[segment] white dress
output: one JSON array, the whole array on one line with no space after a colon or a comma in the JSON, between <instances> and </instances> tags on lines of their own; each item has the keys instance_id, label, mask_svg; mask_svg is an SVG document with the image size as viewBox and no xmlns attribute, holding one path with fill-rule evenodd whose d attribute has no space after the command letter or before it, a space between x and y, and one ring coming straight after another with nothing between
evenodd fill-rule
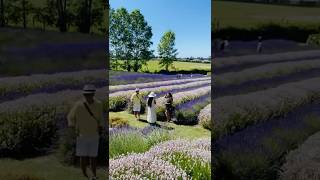
<instances>
[{"instance_id":1,"label":"white dress","mask_svg":"<svg viewBox=\"0 0 320 180\"><path fill-rule=\"evenodd\" d=\"M147 103L147 121L150 123L155 123L157 119L156 112L155 104L154 100L156 99L153 99L151 104L152 104L150 108Z\"/></svg>"}]
</instances>

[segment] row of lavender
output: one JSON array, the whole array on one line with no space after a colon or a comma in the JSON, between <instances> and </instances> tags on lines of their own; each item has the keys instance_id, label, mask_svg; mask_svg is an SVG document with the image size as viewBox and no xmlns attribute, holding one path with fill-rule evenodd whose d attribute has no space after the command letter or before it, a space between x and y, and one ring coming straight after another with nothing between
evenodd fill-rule
<instances>
[{"instance_id":1,"label":"row of lavender","mask_svg":"<svg viewBox=\"0 0 320 180\"><path fill-rule=\"evenodd\" d=\"M204 80L193 81L195 82L189 82L182 84L179 83L177 84L163 85L165 86L159 85L155 88L153 84L152 86L154 87L148 88L148 87L140 89L140 94L144 97L145 97L152 91L156 93L160 96L165 93L170 92L189 91L193 89L198 89L202 87L206 87L210 85L211 81L206 79L202 79ZM123 110L127 107L130 97L134 92L134 90L129 90L127 91L119 91L109 94L109 110L112 111L118 111Z\"/></svg>"},{"instance_id":2,"label":"row of lavender","mask_svg":"<svg viewBox=\"0 0 320 180\"><path fill-rule=\"evenodd\" d=\"M170 140L157 144L147 151L142 153L131 153L114 158L109 160L109 176L114 179L124 180L127 179L199 179L211 179L211 144L209 139L199 139L191 141L189 140L178 139L176 140Z\"/></svg>"},{"instance_id":3,"label":"row of lavender","mask_svg":"<svg viewBox=\"0 0 320 180\"><path fill-rule=\"evenodd\" d=\"M223 73L233 71L237 71L245 68L262 65L265 64L273 63L286 62L298 61L310 59L319 59L320 57L320 51L318 50L310 50L306 51L294 52L290 52L271 54L267 54L251 55L232 57L227 57L219 58L219 60L213 62L216 70L215 72L220 74Z\"/></svg>"}]
</instances>

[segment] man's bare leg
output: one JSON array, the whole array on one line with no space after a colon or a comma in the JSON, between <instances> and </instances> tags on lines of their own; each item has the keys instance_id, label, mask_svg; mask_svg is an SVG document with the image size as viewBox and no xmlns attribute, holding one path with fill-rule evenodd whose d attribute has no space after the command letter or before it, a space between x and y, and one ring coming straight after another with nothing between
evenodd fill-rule
<instances>
[{"instance_id":1,"label":"man's bare leg","mask_svg":"<svg viewBox=\"0 0 320 180\"><path fill-rule=\"evenodd\" d=\"M140 112L137 112L138 120L140 119Z\"/></svg>"},{"instance_id":2,"label":"man's bare leg","mask_svg":"<svg viewBox=\"0 0 320 180\"><path fill-rule=\"evenodd\" d=\"M83 175L88 178L88 176L86 170L86 169L88 165L88 157L80 157L80 166L82 170Z\"/></svg>"},{"instance_id":3,"label":"man's bare leg","mask_svg":"<svg viewBox=\"0 0 320 180\"><path fill-rule=\"evenodd\" d=\"M90 157L90 162L91 170L94 176L95 178L96 176L96 171L97 161L95 157Z\"/></svg>"}]
</instances>

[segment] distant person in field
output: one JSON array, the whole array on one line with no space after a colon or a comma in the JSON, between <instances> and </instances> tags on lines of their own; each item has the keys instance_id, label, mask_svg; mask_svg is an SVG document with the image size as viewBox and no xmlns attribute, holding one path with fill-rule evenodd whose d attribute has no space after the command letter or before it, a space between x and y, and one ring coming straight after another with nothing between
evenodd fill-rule
<instances>
[{"instance_id":1,"label":"distant person in field","mask_svg":"<svg viewBox=\"0 0 320 180\"><path fill-rule=\"evenodd\" d=\"M155 99L156 95L154 92L152 92L148 95L147 104L147 122L152 125L154 125L156 122L157 118L156 113L156 107L155 109L156 101Z\"/></svg>"},{"instance_id":2,"label":"distant person in field","mask_svg":"<svg viewBox=\"0 0 320 180\"><path fill-rule=\"evenodd\" d=\"M171 93L170 92L166 94L165 97L166 101L165 102L166 109L165 114L168 122L170 122L172 118L173 110L174 106L173 108L173 97Z\"/></svg>"},{"instance_id":3,"label":"distant person in field","mask_svg":"<svg viewBox=\"0 0 320 180\"><path fill-rule=\"evenodd\" d=\"M257 53L261 53L262 51L262 38L260 35L258 38L257 51Z\"/></svg>"},{"instance_id":4,"label":"distant person in field","mask_svg":"<svg viewBox=\"0 0 320 180\"><path fill-rule=\"evenodd\" d=\"M92 180L97 179L96 174L96 169L98 152L99 142L99 130L105 130L105 124L103 118L103 110L102 103L94 98L95 92L95 87L92 85L85 85L83 89L83 94L84 98L75 103L68 115L68 127L74 127L77 135L76 144L76 156L80 156L80 165L82 172L85 177L89 178L87 171L87 167L90 163L91 170L93 175Z\"/></svg>"},{"instance_id":5,"label":"distant person in field","mask_svg":"<svg viewBox=\"0 0 320 180\"><path fill-rule=\"evenodd\" d=\"M131 102L133 107L133 112L135 116L136 119L139 120L140 120L140 116L141 106L142 98L139 92L139 90L140 89L136 88L135 91L134 95L133 93L130 99Z\"/></svg>"}]
</instances>

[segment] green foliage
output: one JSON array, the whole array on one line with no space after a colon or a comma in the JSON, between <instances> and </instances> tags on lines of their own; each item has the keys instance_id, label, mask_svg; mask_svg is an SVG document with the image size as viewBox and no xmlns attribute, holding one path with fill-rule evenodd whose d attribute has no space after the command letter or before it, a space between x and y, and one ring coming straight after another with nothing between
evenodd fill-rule
<instances>
[{"instance_id":1,"label":"green foliage","mask_svg":"<svg viewBox=\"0 0 320 180\"><path fill-rule=\"evenodd\" d=\"M151 46L152 30L151 28L145 20L143 15L141 14L139 10L135 10L130 13L124 8L119 9L115 10L112 9L109 14L110 21L109 25L110 31L109 30L110 53L112 58L110 63L113 68L117 69L119 65L124 69L128 71L134 70L136 72L141 69L152 56L152 51L148 49ZM117 60L123 60L124 62L121 66Z\"/></svg>"},{"instance_id":2,"label":"green foliage","mask_svg":"<svg viewBox=\"0 0 320 180\"><path fill-rule=\"evenodd\" d=\"M174 61L175 60L178 53L177 54L177 49L174 48L175 44L175 33L172 31L169 31L165 32L161 39L159 44L158 47L159 57L160 55L161 59L159 63L160 66L165 68L166 71L168 71L170 66L172 66Z\"/></svg>"},{"instance_id":3,"label":"green foliage","mask_svg":"<svg viewBox=\"0 0 320 180\"><path fill-rule=\"evenodd\" d=\"M128 120L126 120L122 118L116 117L111 117L113 118L109 118L109 127L114 128L120 128L126 126L128 126L129 125Z\"/></svg>"},{"instance_id":4,"label":"green foliage","mask_svg":"<svg viewBox=\"0 0 320 180\"><path fill-rule=\"evenodd\" d=\"M109 138L109 157L110 159L116 157L120 155L124 155L132 152L141 153L147 151L149 148L146 140L141 133L134 131L127 131L129 132L120 133L113 135Z\"/></svg>"},{"instance_id":5,"label":"green foliage","mask_svg":"<svg viewBox=\"0 0 320 180\"><path fill-rule=\"evenodd\" d=\"M109 158L114 158L120 155L125 155L133 152L136 153L140 153L145 152L151 148L153 146L159 143L172 139L169 132L164 130L154 130L146 136L139 132L140 131L130 130L124 130L123 132L119 132L110 136L109 141Z\"/></svg>"},{"instance_id":6,"label":"green foliage","mask_svg":"<svg viewBox=\"0 0 320 180\"><path fill-rule=\"evenodd\" d=\"M51 146L57 131L57 127L55 121L56 117L56 113L53 107L44 107L40 110L35 107L32 111L8 112L4 113L0 113L0 152L1 156L7 157L7 156L11 157L22 158L38 155L44 151Z\"/></svg>"},{"instance_id":7,"label":"green foliage","mask_svg":"<svg viewBox=\"0 0 320 180\"><path fill-rule=\"evenodd\" d=\"M171 139L172 139L169 132L168 131L160 130L156 130L152 131L149 135L148 133L147 140L148 147L151 147L162 142L167 141Z\"/></svg>"},{"instance_id":8,"label":"green foliage","mask_svg":"<svg viewBox=\"0 0 320 180\"><path fill-rule=\"evenodd\" d=\"M211 164L209 163L202 162L200 159L191 157L183 153L177 152L173 154L172 157L165 157L165 159L168 159L173 165L177 166L182 169L189 175L193 178L191 179L211 179Z\"/></svg>"},{"instance_id":9,"label":"green foliage","mask_svg":"<svg viewBox=\"0 0 320 180\"><path fill-rule=\"evenodd\" d=\"M126 97L122 96L117 96L115 97L109 97L109 101L108 99L109 105L109 111L113 111L115 112L123 110L126 108L128 99Z\"/></svg>"}]
</instances>

